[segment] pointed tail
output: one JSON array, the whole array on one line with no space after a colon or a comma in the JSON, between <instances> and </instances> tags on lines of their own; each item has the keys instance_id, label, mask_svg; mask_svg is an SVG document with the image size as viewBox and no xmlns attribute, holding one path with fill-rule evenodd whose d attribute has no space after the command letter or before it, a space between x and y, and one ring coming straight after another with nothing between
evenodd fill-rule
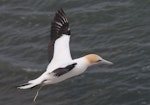
<instances>
[{"instance_id":1,"label":"pointed tail","mask_svg":"<svg viewBox=\"0 0 150 105\"><path fill-rule=\"evenodd\" d=\"M34 87L39 85L41 83L38 83L34 80L32 80L27 83L21 85L16 88L23 89L27 89L34 88Z\"/></svg>"}]
</instances>

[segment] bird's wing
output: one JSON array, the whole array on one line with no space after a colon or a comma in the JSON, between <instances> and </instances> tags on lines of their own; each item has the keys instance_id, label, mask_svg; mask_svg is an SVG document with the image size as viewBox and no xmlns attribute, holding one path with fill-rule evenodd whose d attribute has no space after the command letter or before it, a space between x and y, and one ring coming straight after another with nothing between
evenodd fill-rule
<instances>
[{"instance_id":1,"label":"bird's wing","mask_svg":"<svg viewBox=\"0 0 150 105\"><path fill-rule=\"evenodd\" d=\"M55 69L52 73L54 73L54 75L58 77L63 75L67 73L73 69L77 64L78 63L74 63L72 64L65 66L67 67Z\"/></svg>"},{"instance_id":2,"label":"bird's wing","mask_svg":"<svg viewBox=\"0 0 150 105\"><path fill-rule=\"evenodd\" d=\"M56 62L56 63L63 60L72 60L70 52L69 42L70 40L70 30L68 20L63 10L62 9L58 9L56 13L54 19L52 23L51 30L51 38L48 48L49 62L52 62L52 60Z\"/></svg>"}]
</instances>

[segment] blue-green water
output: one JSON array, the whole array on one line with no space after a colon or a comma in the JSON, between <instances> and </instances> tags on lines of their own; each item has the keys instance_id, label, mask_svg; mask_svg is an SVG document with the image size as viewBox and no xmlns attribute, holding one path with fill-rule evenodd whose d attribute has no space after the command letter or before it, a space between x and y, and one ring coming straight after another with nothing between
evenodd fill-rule
<instances>
[{"instance_id":1,"label":"blue-green water","mask_svg":"<svg viewBox=\"0 0 150 105\"><path fill-rule=\"evenodd\" d=\"M150 0L89 0L84 1L78 0L2 0L0 2L0 105L149 105L150 103ZM32 101L37 89L21 90L17 89L16 86L35 78L44 72L48 64L47 49L50 37L50 30L51 22L57 9L62 7L66 13L70 24L72 36L70 45L73 58L79 57L91 53L95 53L100 55L104 58L111 61L115 64L110 66L101 65L90 67L84 74L70 79L58 84L48 86L42 89L40 92L36 102L34 104Z\"/></svg>"}]
</instances>

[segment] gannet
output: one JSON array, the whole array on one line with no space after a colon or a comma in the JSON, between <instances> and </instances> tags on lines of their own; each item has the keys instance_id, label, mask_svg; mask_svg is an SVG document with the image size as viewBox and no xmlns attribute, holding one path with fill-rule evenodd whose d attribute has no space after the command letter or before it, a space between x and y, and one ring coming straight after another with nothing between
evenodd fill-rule
<instances>
[{"instance_id":1,"label":"gannet","mask_svg":"<svg viewBox=\"0 0 150 105\"><path fill-rule=\"evenodd\" d=\"M46 70L42 75L37 78L33 80L28 81L27 83L23 84L18 87L20 89L27 89L32 88L36 86L40 86L40 88L46 85L58 83L72 77L82 74L89 66L97 64L111 64L113 63L104 59L98 55L94 54L89 54L82 57L76 59L72 59L70 51L69 42L70 44L71 29L70 31L68 20L65 13L64 13L63 9L58 9L56 13L52 22L51 29L51 39L48 48L49 59L49 63ZM34 99L35 102L36 96L38 95L38 91Z\"/></svg>"}]
</instances>

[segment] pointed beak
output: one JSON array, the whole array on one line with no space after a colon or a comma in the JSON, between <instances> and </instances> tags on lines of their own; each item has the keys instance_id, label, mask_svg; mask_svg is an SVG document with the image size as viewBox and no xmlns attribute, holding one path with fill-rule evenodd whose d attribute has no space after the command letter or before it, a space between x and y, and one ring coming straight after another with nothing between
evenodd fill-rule
<instances>
[{"instance_id":1,"label":"pointed beak","mask_svg":"<svg viewBox=\"0 0 150 105\"><path fill-rule=\"evenodd\" d=\"M112 65L113 63L107 60L103 59L102 59L100 63L105 64L107 64Z\"/></svg>"}]
</instances>

